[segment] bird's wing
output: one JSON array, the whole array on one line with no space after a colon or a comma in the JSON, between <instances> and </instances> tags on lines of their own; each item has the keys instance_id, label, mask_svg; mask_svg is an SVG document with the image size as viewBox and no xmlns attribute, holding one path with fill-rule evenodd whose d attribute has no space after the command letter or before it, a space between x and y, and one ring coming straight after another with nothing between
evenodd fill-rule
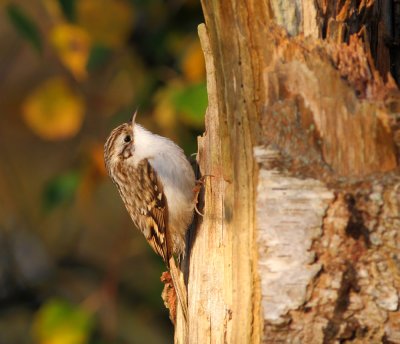
<instances>
[{"instance_id":1,"label":"bird's wing","mask_svg":"<svg viewBox=\"0 0 400 344\"><path fill-rule=\"evenodd\" d=\"M153 250L162 257L169 268L169 259L171 256L172 251L170 247L167 228L168 226L168 209L167 200L163 190L163 187L157 174L151 164L147 159L143 159L139 164L139 171L141 171L140 182L142 183L141 188L146 191L146 198L147 207L145 210L144 218L141 219L145 221L146 231L144 231L145 236Z\"/></svg>"}]
</instances>

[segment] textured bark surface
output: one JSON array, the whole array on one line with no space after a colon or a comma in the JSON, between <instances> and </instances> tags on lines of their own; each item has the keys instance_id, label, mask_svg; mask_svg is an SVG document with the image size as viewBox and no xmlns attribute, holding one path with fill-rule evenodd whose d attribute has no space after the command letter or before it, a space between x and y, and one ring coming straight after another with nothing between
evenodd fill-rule
<instances>
[{"instance_id":1,"label":"textured bark surface","mask_svg":"<svg viewBox=\"0 0 400 344\"><path fill-rule=\"evenodd\" d=\"M281 1L212 1L202 0L206 24L198 27L207 65L209 104L206 116L206 133L199 140L199 162L201 173L207 175L204 198L204 217L192 233L187 276L189 312L187 331L176 330L176 342L185 343L363 343L400 342L399 292L400 288L400 179L398 167L400 135L400 93L389 71L396 74L395 49L387 39L387 29L393 37L395 16L387 16L387 8L397 6L397 1L331 1Z\"/></svg>"}]
</instances>

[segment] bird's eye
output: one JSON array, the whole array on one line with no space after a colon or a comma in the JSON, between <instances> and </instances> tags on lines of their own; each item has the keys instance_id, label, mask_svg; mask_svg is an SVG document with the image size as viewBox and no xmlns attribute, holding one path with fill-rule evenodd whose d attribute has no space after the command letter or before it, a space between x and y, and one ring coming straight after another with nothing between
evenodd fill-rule
<instances>
[{"instance_id":1,"label":"bird's eye","mask_svg":"<svg viewBox=\"0 0 400 344\"><path fill-rule=\"evenodd\" d=\"M128 135L127 134L124 138L124 142L128 143L129 142L131 141L131 137Z\"/></svg>"}]
</instances>

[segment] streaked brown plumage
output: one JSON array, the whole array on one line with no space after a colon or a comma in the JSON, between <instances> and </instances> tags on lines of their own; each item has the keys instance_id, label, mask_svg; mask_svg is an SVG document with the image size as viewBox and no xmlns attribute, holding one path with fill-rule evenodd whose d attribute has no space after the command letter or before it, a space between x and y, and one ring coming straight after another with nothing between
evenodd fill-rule
<instances>
[{"instance_id":1,"label":"streaked brown plumage","mask_svg":"<svg viewBox=\"0 0 400 344\"><path fill-rule=\"evenodd\" d=\"M166 264L169 265L169 259L173 250L170 246L170 241L167 236L168 211L167 202L162 186L159 181L154 170L146 158L140 162L136 168L129 165L124 164L123 161L119 164L117 172L114 177L121 196L126 207L136 227L141 230L148 242L155 252L161 256Z\"/></svg>"},{"instance_id":2,"label":"streaked brown plumage","mask_svg":"<svg viewBox=\"0 0 400 344\"><path fill-rule=\"evenodd\" d=\"M113 130L106 142L104 151L106 166L110 176L117 187L125 205L134 223L142 232L155 252L160 255L168 266L168 260L172 254L183 254L185 247L185 234L193 215L193 189L195 185L194 173L182 150L170 140L151 133L134 123L125 123Z\"/></svg>"},{"instance_id":3,"label":"streaked brown plumage","mask_svg":"<svg viewBox=\"0 0 400 344\"><path fill-rule=\"evenodd\" d=\"M162 257L168 268L175 264L173 254L180 255L185 252L185 233L192 219L194 206L193 197L193 189L195 185L195 177L192 169L182 150L171 141L165 138L151 133L135 123L134 118L131 123L125 123L113 130L107 140L104 149L105 162L109 174L118 189L122 199L135 225L143 234L154 251ZM182 289L174 282L184 313L186 312L185 299ZM178 279L179 274L171 270L171 275L174 280Z\"/></svg>"}]
</instances>

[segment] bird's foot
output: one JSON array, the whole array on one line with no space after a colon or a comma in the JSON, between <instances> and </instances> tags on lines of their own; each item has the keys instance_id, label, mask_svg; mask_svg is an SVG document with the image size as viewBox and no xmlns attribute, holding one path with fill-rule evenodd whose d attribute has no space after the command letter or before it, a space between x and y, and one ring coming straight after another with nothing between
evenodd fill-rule
<instances>
[{"instance_id":1,"label":"bird's foot","mask_svg":"<svg viewBox=\"0 0 400 344\"><path fill-rule=\"evenodd\" d=\"M205 178L208 177L215 177L212 175L205 175L201 177L195 182L195 187L193 188L194 196L194 208L197 214L203 217L205 215L198 210L197 205L199 202L199 195L203 186L205 185Z\"/></svg>"}]
</instances>

